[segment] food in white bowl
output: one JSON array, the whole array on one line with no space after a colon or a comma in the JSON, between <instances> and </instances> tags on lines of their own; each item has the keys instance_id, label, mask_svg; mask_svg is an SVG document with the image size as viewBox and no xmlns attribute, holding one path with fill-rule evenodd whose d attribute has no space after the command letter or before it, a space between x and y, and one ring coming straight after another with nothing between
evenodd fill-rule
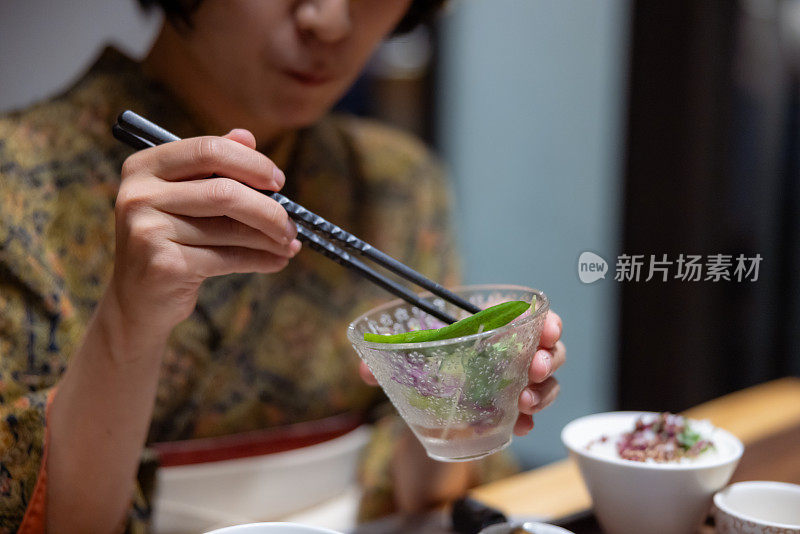
<instances>
[{"instance_id":1,"label":"food in white bowl","mask_svg":"<svg viewBox=\"0 0 800 534\"><path fill-rule=\"evenodd\" d=\"M650 414L644 415L635 421L633 427L615 436L603 435L589 442L586 446L587 450L626 460L650 463L660 463L677 462L682 463L699 462L713 462L719 459L712 437L715 429L709 421L691 421L682 416L665 412L658 414Z\"/></svg>"},{"instance_id":2,"label":"food in white bowl","mask_svg":"<svg viewBox=\"0 0 800 534\"><path fill-rule=\"evenodd\" d=\"M651 412L609 412L582 417L571 422L563 429L561 436L563 442L577 463L593 501L594 511L604 531L610 534L630 534L656 531L661 534L685 534L694 532L709 510L713 494L727 484L741 457L744 447L736 437L721 429L689 420L689 426L695 434L701 428L701 433L692 446L702 439L714 444L692 458L680 453L670 461L657 461L653 458L626 459L620 455L616 442L636 428L637 421L657 419L660 414Z\"/></svg>"},{"instance_id":3,"label":"food in white bowl","mask_svg":"<svg viewBox=\"0 0 800 534\"><path fill-rule=\"evenodd\" d=\"M750 481L733 484L714 495L716 532L720 534L800 534L800 486L787 483L764 481Z\"/></svg>"}]
</instances>

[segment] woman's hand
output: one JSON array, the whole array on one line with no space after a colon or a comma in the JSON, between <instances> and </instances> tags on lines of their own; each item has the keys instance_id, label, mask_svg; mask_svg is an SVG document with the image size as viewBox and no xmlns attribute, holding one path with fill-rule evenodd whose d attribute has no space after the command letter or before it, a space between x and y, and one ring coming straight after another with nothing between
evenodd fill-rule
<instances>
[{"instance_id":1,"label":"woman's hand","mask_svg":"<svg viewBox=\"0 0 800 534\"><path fill-rule=\"evenodd\" d=\"M278 190L284 185L284 174L267 158L254 150L256 140L246 130L235 130L223 137L202 137L173 142L140 152L126 159L116 205L116 256L111 282L61 380L48 414L50 450L47 462L47 530L62 532L116 532L130 505L132 486L153 411L161 361L170 331L193 311L200 285L206 277L236 272L274 272L283 268L301 246L295 239L296 228L278 203L251 188Z\"/></svg>"},{"instance_id":2,"label":"woman's hand","mask_svg":"<svg viewBox=\"0 0 800 534\"><path fill-rule=\"evenodd\" d=\"M560 341L562 330L562 320L554 311L549 311L544 324L539 345L528 371L529 383L521 393L518 402L520 414L515 424L514 433L519 436L525 436L534 426L532 415L552 404L559 392L559 383L552 375L565 361L566 351L564 343Z\"/></svg>"},{"instance_id":3,"label":"woman's hand","mask_svg":"<svg viewBox=\"0 0 800 534\"><path fill-rule=\"evenodd\" d=\"M564 344L560 340L562 329L562 320L555 312L550 311L546 317L539 345L528 371L529 384L522 391L518 400L518 407L520 412L514 427L514 433L520 437L526 434L534 427L532 415L545 408L554 401L559 391L558 381L552 375L565 361L566 350ZM377 381L372 374L366 364L362 361L359 368L359 372L363 380L371 385L378 385Z\"/></svg>"},{"instance_id":4,"label":"woman's hand","mask_svg":"<svg viewBox=\"0 0 800 534\"><path fill-rule=\"evenodd\" d=\"M116 203L116 256L110 290L127 324L139 326L152 333L167 333L193 311L201 283L208 277L241 272L272 273L283 269L300 248L300 242L296 240L296 228L281 205L254 189L277 191L284 185L285 175L265 156L254 150L256 140L247 130L234 130L222 137L197 137L169 143L139 152L129 157L123 165L122 180Z\"/></svg>"}]
</instances>

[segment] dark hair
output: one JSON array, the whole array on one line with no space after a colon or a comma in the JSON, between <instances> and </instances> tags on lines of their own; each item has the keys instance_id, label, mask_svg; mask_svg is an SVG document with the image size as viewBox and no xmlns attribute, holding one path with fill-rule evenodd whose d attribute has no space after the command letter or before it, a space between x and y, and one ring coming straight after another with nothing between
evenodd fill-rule
<instances>
[{"instance_id":1,"label":"dark hair","mask_svg":"<svg viewBox=\"0 0 800 534\"><path fill-rule=\"evenodd\" d=\"M149 9L153 7L159 7L172 22L191 27L191 15L199 7L203 0L137 0L144 9ZM422 23L430 21L446 0L413 0L409 9L394 31L393 34L402 34L412 30Z\"/></svg>"}]
</instances>

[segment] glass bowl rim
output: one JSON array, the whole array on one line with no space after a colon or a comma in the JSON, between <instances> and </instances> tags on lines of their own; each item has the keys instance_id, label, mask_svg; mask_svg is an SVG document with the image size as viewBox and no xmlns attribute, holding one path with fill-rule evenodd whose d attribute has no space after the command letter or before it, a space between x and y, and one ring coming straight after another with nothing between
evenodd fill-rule
<instances>
[{"instance_id":1,"label":"glass bowl rim","mask_svg":"<svg viewBox=\"0 0 800 534\"><path fill-rule=\"evenodd\" d=\"M370 315L406 302L401 299L396 299L371 309L356 318L348 325L347 336L352 345L360 347L385 351L398 351L412 349L427 349L459 343L476 341L493 336L511 329L525 325L536 319L549 310L549 298L540 290L521 285L509 284L478 284L457 286L449 289L458 295L460 290L521 290L534 293L537 298L537 308L534 313L526 316L521 319L518 318L501 327L483 332L454 338L426 342L406 343L382 343L365 341L362 337L357 336L355 332L355 324L366 319L366 315ZM425 298L434 296L429 292L419 293L419 297Z\"/></svg>"}]
</instances>

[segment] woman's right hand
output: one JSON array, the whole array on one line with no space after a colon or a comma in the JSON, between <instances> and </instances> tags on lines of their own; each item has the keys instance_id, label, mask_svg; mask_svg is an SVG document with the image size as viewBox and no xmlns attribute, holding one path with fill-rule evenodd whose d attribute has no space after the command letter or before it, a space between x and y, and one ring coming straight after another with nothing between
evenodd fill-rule
<instances>
[{"instance_id":1,"label":"woman's right hand","mask_svg":"<svg viewBox=\"0 0 800 534\"><path fill-rule=\"evenodd\" d=\"M115 209L116 227L116 252L113 275L107 296L114 299L127 327L153 335L166 335L193 311L201 283L208 277L232 273L253 272L271 273L281 270L300 249L296 227L283 207L255 189L278 191L284 186L285 176L272 161L255 150L255 138L246 130L235 130L222 137L197 137L169 143L135 153L125 161Z\"/></svg>"}]
</instances>

